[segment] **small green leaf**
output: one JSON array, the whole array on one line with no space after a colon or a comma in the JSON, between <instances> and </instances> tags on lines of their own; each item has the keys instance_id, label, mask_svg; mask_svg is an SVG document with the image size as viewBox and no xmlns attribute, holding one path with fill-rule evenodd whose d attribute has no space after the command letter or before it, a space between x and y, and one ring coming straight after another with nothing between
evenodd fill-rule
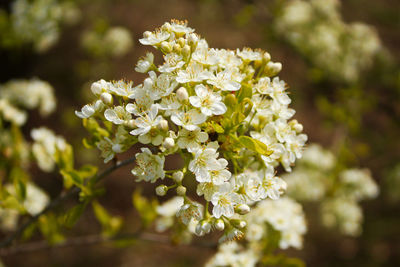
<instances>
[{"instance_id":1,"label":"small green leaf","mask_svg":"<svg viewBox=\"0 0 400 267\"><path fill-rule=\"evenodd\" d=\"M81 216L85 210L88 202L86 201L83 203L81 203L77 205L72 208L65 214L64 219L64 224L65 226L70 228L75 225L78 220Z\"/></svg>"},{"instance_id":2,"label":"small green leaf","mask_svg":"<svg viewBox=\"0 0 400 267\"><path fill-rule=\"evenodd\" d=\"M132 198L134 207L136 208L142 221L144 227L148 227L156 218L157 217L156 208L158 205L156 198L151 201L148 200L141 195L141 190L137 188L133 194Z\"/></svg>"},{"instance_id":3,"label":"small green leaf","mask_svg":"<svg viewBox=\"0 0 400 267\"><path fill-rule=\"evenodd\" d=\"M239 142L245 147L257 153L264 155L270 155L272 152L268 150L268 149L267 145L266 145L260 141L252 138L248 136L242 136L240 137L239 138Z\"/></svg>"}]
</instances>

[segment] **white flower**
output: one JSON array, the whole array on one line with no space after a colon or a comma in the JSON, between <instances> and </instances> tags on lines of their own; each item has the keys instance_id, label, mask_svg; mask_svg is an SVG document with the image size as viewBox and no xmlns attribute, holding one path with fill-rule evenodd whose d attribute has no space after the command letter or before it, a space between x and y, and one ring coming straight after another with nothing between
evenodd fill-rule
<instances>
[{"instance_id":1,"label":"white flower","mask_svg":"<svg viewBox=\"0 0 400 267\"><path fill-rule=\"evenodd\" d=\"M216 218L220 218L221 216L232 217L234 214L234 207L237 203L237 197L236 193L233 192L233 187L231 183L227 182L219 186L218 191L212 196L211 201L214 206L212 212L213 216Z\"/></svg>"},{"instance_id":2,"label":"white flower","mask_svg":"<svg viewBox=\"0 0 400 267\"><path fill-rule=\"evenodd\" d=\"M128 121L133 118L132 117L130 113L126 111L124 107L122 106L117 106L113 108L106 109L104 113L104 117L109 121L112 122L117 125L122 124L126 121Z\"/></svg>"},{"instance_id":3,"label":"white flower","mask_svg":"<svg viewBox=\"0 0 400 267\"><path fill-rule=\"evenodd\" d=\"M241 57L244 61L261 61L263 58L261 52L257 51L253 51L252 49L248 48L243 48L241 52L238 48L237 51L237 55Z\"/></svg>"},{"instance_id":4,"label":"white flower","mask_svg":"<svg viewBox=\"0 0 400 267\"><path fill-rule=\"evenodd\" d=\"M222 97L218 94L213 92L205 86L203 85L198 85L195 87L195 91L197 96L193 96L189 97L189 100L191 104L195 107L200 108L202 113L207 116L217 115L221 115L225 113L227 109L224 103L221 102Z\"/></svg>"},{"instance_id":5,"label":"white flower","mask_svg":"<svg viewBox=\"0 0 400 267\"><path fill-rule=\"evenodd\" d=\"M161 72L172 72L177 69L181 68L185 63L183 60L182 56L179 55L174 53L169 54L165 55L164 56L165 63L157 69Z\"/></svg>"},{"instance_id":6,"label":"white flower","mask_svg":"<svg viewBox=\"0 0 400 267\"><path fill-rule=\"evenodd\" d=\"M173 78L173 77L167 74L162 74L157 77L156 73L154 71L150 71L149 74L150 78L147 78L144 83L144 89L148 91L150 96L153 100L157 100L163 97L170 95L173 90L175 89L178 84Z\"/></svg>"},{"instance_id":7,"label":"white flower","mask_svg":"<svg viewBox=\"0 0 400 267\"><path fill-rule=\"evenodd\" d=\"M219 72L215 75L212 75L209 79L208 77L207 83L208 83L224 91L236 91L240 89L241 88L241 84L233 80L232 79L232 74L227 68L225 71Z\"/></svg>"},{"instance_id":8,"label":"white flower","mask_svg":"<svg viewBox=\"0 0 400 267\"><path fill-rule=\"evenodd\" d=\"M153 183L159 178L164 179L165 173L163 169L165 160L164 156L153 155L148 148L141 148L142 153L138 153L135 155L136 159L137 166L132 170L132 174L138 178L137 181L143 180L149 182L149 181Z\"/></svg>"},{"instance_id":9,"label":"white flower","mask_svg":"<svg viewBox=\"0 0 400 267\"><path fill-rule=\"evenodd\" d=\"M157 126L160 122L162 120L162 116L161 115L157 116L158 110L158 106L156 105L152 105L149 111L143 114L135 120L136 125L138 128L134 130L131 131L130 134L135 135L143 135L148 133L152 128Z\"/></svg>"},{"instance_id":10,"label":"white flower","mask_svg":"<svg viewBox=\"0 0 400 267\"><path fill-rule=\"evenodd\" d=\"M147 52L145 57L144 57L137 62L135 69L135 71L142 73L149 71L149 70L153 64L154 58L154 57L153 53L149 52Z\"/></svg>"},{"instance_id":11,"label":"white flower","mask_svg":"<svg viewBox=\"0 0 400 267\"><path fill-rule=\"evenodd\" d=\"M110 92L115 94L119 96L127 97L132 98L133 95L135 91L135 87L133 87L133 82L127 82L123 80L119 80L119 81L114 82L110 85L109 90Z\"/></svg>"},{"instance_id":12,"label":"white flower","mask_svg":"<svg viewBox=\"0 0 400 267\"><path fill-rule=\"evenodd\" d=\"M176 215L185 225L187 225L192 221L198 221L203 218L203 214L204 206L199 203L192 201L189 203L187 203L182 206Z\"/></svg>"},{"instance_id":13,"label":"white flower","mask_svg":"<svg viewBox=\"0 0 400 267\"><path fill-rule=\"evenodd\" d=\"M188 149L189 148L195 148L200 146L200 143L203 143L208 140L208 135L206 132L202 132L199 128L192 131L189 131L183 128L179 132L178 137L178 141L177 143L179 147L183 149L184 148Z\"/></svg>"},{"instance_id":14,"label":"white flower","mask_svg":"<svg viewBox=\"0 0 400 267\"><path fill-rule=\"evenodd\" d=\"M179 70L176 79L177 82L181 83L196 82L200 82L204 80L208 79L212 77L212 74L206 70L204 70L202 65L197 63L190 63L185 70Z\"/></svg>"},{"instance_id":15,"label":"white flower","mask_svg":"<svg viewBox=\"0 0 400 267\"><path fill-rule=\"evenodd\" d=\"M2 114L5 120L15 123L17 125L22 125L26 122L27 116L25 112L18 109L12 105L11 105L7 99L0 99L0 114Z\"/></svg>"},{"instance_id":16,"label":"white flower","mask_svg":"<svg viewBox=\"0 0 400 267\"><path fill-rule=\"evenodd\" d=\"M82 107L81 111L75 111L76 116L78 116L80 118L85 119L91 117L95 112L96 111L93 105L87 104L86 105Z\"/></svg>"},{"instance_id":17,"label":"white flower","mask_svg":"<svg viewBox=\"0 0 400 267\"><path fill-rule=\"evenodd\" d=\"M204 123L206 120L206 116L194 109L192 109L187 112L183 112L183 111L171 115L171 121L177 125L180 126L184 127L185 129L189 131L193 131L200 128L197 125Z\"/></svg>"},{"instance_id":18,"label":"white flower","mask_svg":"<svg viewBox=\"0 0 400 267\"><path fill-rule=\"evenodd\" d=\"M146 32L142 35L144 35L144 38L140 39L139 40L141 44L146 45L150 45L154 46L159 44L163 41L167 40L170 36L170 33L163 31L157 31L153 33L150 32Z\"/></svg>"},{"instance_id":19,"label":"white flower","mask_svg":"<svg viewBox=\"0 0 400 267\"><path fill-rule=\"evenodd\" d=\"M189 170L194 173L198 182L211 182L211 175L209 171L218 170L221 166L217 159L218 153L216 149L209 147L201 148L203 147L197 147L189 150L194 154L193 160L189 164Z\"/></svg>"}]
</instances>

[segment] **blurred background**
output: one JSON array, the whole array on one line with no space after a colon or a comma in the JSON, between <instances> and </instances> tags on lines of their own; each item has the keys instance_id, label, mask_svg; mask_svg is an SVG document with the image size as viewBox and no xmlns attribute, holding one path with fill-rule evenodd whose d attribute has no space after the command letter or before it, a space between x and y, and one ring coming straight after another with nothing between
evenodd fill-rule
<instances>
[{"instance_id":1,"label":"blurred background","mask_svg":"<svg viewBox=\"0 0 400 267\"><path fill-rule=\"evenodd\" d=\"M4 84L11 80L37 78L49 82L54 89L57 100L57 111L44 119L33 110L23 129L29 140L29 128L45 125L66 138L75 148L76 162L102 165L98 150L87 150L81 145L85 132L74 112L90 100L90 84L100 79L111 80L125 79L140 83L144 76L134 71L135 63L148 50L138 42L144 31L155 29L171 19L188 20L189 26L208 41L210 47L234 49L243 47L260 48L269 52L274 62L281 62L283 66L280 76L288 84L296 119L302 123L311 143L317 143L332 151L340 163L348 167L369 168L380 189L379 197L361 203L364 214L361 236L350 237L321 226L317 203L304 203L308 226L303 250L287 250L287 254L303 259L308 266L400 266L400 104L400 33L400 2L396 0L299 1L247 0L136 0L82 0L70 1L52 0L12 1L0 0L0 55L2 66L0 83ZM2 257L5 266L121 266L202 266L215 252L213 248L190 246L175 246L165 243L138 241L128 247L120 248L105 244L96 244L43 250ZM140 184L145 195L153 195L154 185L135 183L128 166L117 171L104 181L106 192L99 200L112 213L124 218L124 229L135 229L138 218L132 204L132 193ZM44 174L33 168L34 181L54 198L62 188L62 178L56 174ZM67 236L99 233L100 227L89 210L82 217L74 228L67 231ZM133 155L134 151L127 151L126 155Z\"/></svg>"}]
</instances>

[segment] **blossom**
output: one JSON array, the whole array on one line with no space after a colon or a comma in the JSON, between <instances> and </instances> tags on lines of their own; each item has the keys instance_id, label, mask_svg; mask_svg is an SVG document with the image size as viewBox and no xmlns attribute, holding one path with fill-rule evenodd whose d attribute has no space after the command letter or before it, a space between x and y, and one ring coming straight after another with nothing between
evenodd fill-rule
<instances>
[{"instance_id":1,"label":"blossom","mask_svg":"<svg viewBox=\"0 0 400 267\"><path fill-rule=\"evenodd\" d=\"M158 44L166 40L170 37L170 33L163 31L158 31L154 33L149 32L145 32L142 39L139 39L140 43L144 45L151 45L153 46Z\"/></svg>"},{"instance_id":2,"label":"blossom","mask_svg":"<svg viewBox=\"0 0 400 267\"><path fill-rule=\"evenodd\" d=\"M197 125L201 124L206 121L206 116L203 114L194 109L192 109L187 112L183 112L183 111L171 115L171 121L177 125L180 126L184 127L185 129L189 131L193 131L200 128Z\"/></svg>"},{"instance_id":3,"label":"blossom","mask_svg":"<svg viewBox=\"0 0 400 267\"><path fill-rule=\"evenodd\" d=\"M130 120L132 118L130 113L127 112L123 106L117 106L113 108L106 109L104 113L104 117L109 121L117 125L122 124L126 121Z\"/></svg>"},{"instance_id":4,"label":"blossom","mask_svg":"<svg viewBox=\"0 0 400 267\"><path fill-rule=\"evenodd\" d=\"M212 77L212 74L206 70L205 71L203 67L201 64L197 63L190 63L185 70L182 70L178 71L176 79L177 82L181 83L196 82L200 82L204 80L208 79Z\"/></svg>"},{"instance_id":5,"label":"blossom","mask_svg":"<svg viewBox=\"0 0 400 267\"><path fill-rule=\"evenodd\" d=\"M193 160L189 164L189 170L194 173L198 182L207 182L211 181L211 176L210 171L217 170L221 167L218 161L217 162L218 153L215 148L207 147L204 148L200 147L196 147L189 150L194 154Z\"/></svg>"},{"instance_id":6,"label":"blossom","mask_svg":"<svg viewBox=\"0 0 400 267\"><path fill-rule=\"evenodd\" d=\"M136 125L137 129L131 131L130 133L133 135L142 135L140 136L147 134L152 128L157 126L160 122L162 120L162 116L157 116L158 110L158 106L156 105L152 105L150 110L135 120Z\"/></svg>"},{"instance_id":7,"label":"blossom","mask_svg":"<svg viewBox=\"0 0 400 267\"><path fill-rule=\"evenodd\" d=\"M145 180L143 181L149 181L153 183L159 178L164 179L165 175L164 169L164 163L165 159L164 156L153 155L148 148L141 148L142 153L138 153L135 155L136 159L137 166L132 170L132 174L137 177L137 181Z\"/></svg>"},{"instance_id":8,"label":"blossom","mask_svg":"<svg viewBox=\"0 0 400 267\"><path fill-rule=\"evenodd\" d=\"M234 193L232 184L227 182L221 185L220 185L217 192L215 192L211 199L212 204L214 205L213 208L212 212L214 217L216 218L220 218L221 216L232 217L234 214L234 207L237 203L237 197L236 193Z\"/></svg>"},{"instance_id":9,"label":"blossom","mask_svg":"<svg viewBox=\"0 0 400 267\"><path fill-rule=\"evenodd\" d=\"M198 128L192 131L186 130L184 127L183 129L179 131L178 137L178 141L177 143L180 148L184 148L188 149L188 148L192 149L196 147L200 146L200 143L203 143L208 140L208 134L205 132L203 132Z\"/></svg>"},{"instance_id":10,"label":"blossom","mask_svg":"<svg viewBox=\"0 0 400 267\"><path fill-rule=\"evenodd\" d=\"M142 73L149 71L149 70L153 64L154 58L154 57L153 53L149 52L147 52L145 57L144 57L137 62L135 69L135 71Z\"/></svg>"},{"instance_id":11,"label":"blossom","mask_svg":"<svg viewBox=\"0 0 400 267\"><path fill-rule=\"evenodd\" d=\"M227 109L224 103L221 102L222 97L219 95L213 92L203 85L198 85L195 87L195 91L197 96L193 96L189 97L189 100L191 104L195 107L200 108L202 113L207 116L216 115L221 115L225 113Z\"/></svg>"},{"instance_id":12,"label":"blossom","mask_svg":"<svg viewBox=\"0 0 400 267\"><path fill-rule=\"evenodd\" d=\"M215 75L213 75L209 78L207 79L207 83L208 83L224 91L236 91L240 89L241 85L241 84L231 79L233 73L226 69L225 71L219 72Z\"/></svg>"}]
</instances>

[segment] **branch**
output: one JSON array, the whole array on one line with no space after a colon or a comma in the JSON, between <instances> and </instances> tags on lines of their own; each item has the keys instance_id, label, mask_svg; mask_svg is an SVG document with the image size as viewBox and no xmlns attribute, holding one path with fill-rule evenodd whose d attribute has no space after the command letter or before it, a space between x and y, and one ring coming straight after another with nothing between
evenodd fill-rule
<instances>
[{"instance_id":1,"label":"branch","mask_svg":"<svg viewBox=\"0 0 400 267\"><path fill-rule=\"evenodd\" d=\"M75 187L69 191L61 194L51 202L39 213L33 216L27 221L19 226L15 232L1 241L0 244L0 248L6 247L10 245L16 239L32 224L36 222L42 215L52 210L65 200L76 195L80 194L81 188ZM129 158L129 159L119 162L93 177L93 183L97 183L113 172L119 168L134 162L136 158Z\"/></svg>"},{"instance_id":2,"label":"branch","mask_svg":"<svg viewBox=\"0 0 400 267\"><path fill-rule=\"evenodd\" d=\"M46 240L34 242L24 244L13 247L0 249L0 256L8 256L20 253L26 253L49 249L61 248L77 246L92 245L111 242L129 239L136 239L144 241L153 242L170 246L172 243L168 236L145 232L141 233L139 232L122 234L112 237L105 237L101 235L90 235L72 238L69 239L61 243L54 245L49 244ZM193 246L200 247L208 249L215 249L218 245L214 243L197 242L186 246Z\"/></svg>"}]
</instances>

